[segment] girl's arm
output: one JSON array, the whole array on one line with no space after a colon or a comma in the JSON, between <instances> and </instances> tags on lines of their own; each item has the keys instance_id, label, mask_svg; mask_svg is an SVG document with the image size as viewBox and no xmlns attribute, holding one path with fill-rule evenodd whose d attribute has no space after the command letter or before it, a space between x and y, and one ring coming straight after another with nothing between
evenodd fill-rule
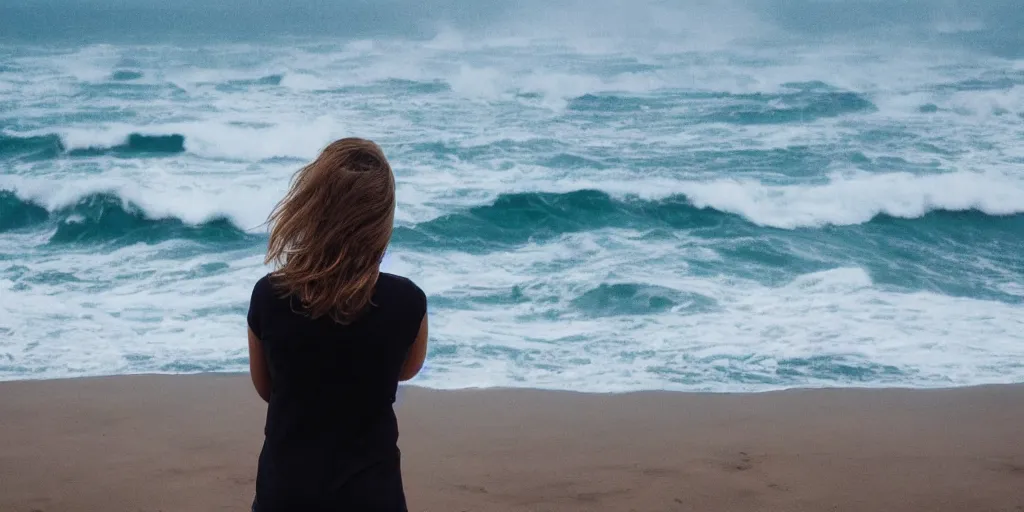
<instances>
[{"instance_id":1,"label":"girl's arm","mask_svg":"<svg viewBox=\"0 0 1024 512\"><path fill-rule=\"evenodd\" d=\"M409 351L399 375L399 381L405 381L410 380L418 374L422 367L427 353L428 323L426 314L424 314L417 336Z\"/></svg>"},{"instance_id":2,"label":"girl's arm","mask_svg":"<svg viewBox=\"0 0 1024 512\"><path fill-rule=\"evenodd\" d=\"M253 384L257 392L262 399L269 403L271 395L271 382L269 370L266 363L266 359L263 352L261 341L250 328L248 332L249 361L250 365L250 373Z\"/></svg>"}]
</instances>

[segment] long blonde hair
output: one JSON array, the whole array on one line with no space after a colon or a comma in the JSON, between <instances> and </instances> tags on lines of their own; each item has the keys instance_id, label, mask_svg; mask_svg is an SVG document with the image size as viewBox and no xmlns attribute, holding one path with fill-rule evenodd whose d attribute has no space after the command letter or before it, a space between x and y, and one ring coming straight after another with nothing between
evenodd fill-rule
<instances>
[{"instance_id":1,"label":"long blonde hair","mask_svg":"<svg viewBox=\"0 0 1024 512\"><path fill-rule=\"evenodd\" d=\"M372 141L356 138L343 138L328 145L315 160L295 173L287 194L277 205L269 217L271 227L265 263L275 262L278 268L273 272L274 283L282 291L300 299L308 314L314 318L328 315L337 322L347 324L357 319L371 303L381 262L392 235L395 205L395 181L392 169L380 147Z\"/></svg>"}]
</instances>

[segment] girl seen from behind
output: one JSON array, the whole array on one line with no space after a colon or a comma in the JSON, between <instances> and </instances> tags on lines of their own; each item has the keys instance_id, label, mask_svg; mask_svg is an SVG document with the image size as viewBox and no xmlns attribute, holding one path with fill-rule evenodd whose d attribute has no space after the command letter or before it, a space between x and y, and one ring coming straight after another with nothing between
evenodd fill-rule
<instances>
[{"instance_id":1,"label":"girl seen from behind","mask_svg":"<svg viewBox=\"0 0 1024 512\"><path fill-rule=\"evenodd\" d=\"M395 207L395 178L382 150L372 141L347 137L333 143L295 175L289 191L270 216L271 229L266 261L276 263L276 269L255 283L248 312L250 371L256 391L268 404L263 445L258 462L254 512L347 510L403 512L407 510L401 474L397 419L393 409L398 382L416 376L426 356L427 333L426 296L411 280L379 271L391 236Z\"/></svg>"}]
</instances>

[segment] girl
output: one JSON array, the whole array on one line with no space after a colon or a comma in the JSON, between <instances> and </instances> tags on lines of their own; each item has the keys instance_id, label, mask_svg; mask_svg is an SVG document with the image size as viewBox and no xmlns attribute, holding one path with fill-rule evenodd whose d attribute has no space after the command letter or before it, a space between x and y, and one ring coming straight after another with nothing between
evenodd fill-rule
<instances>
[{"instance_id":1,"label":"girl","mask_svg":"<svg viewBox=\"0 0 1024 512\"><path fill-rule=\"evenodd\" d=\"M372 141L348 137L330 144L314 161L296 173L289 191L270 216L271 228L266 263L274 262L278 268L255 283L248 312L250 371L255 389L268 404L264 442L258 463L254 512L295 511L376 511L403 512L407 510L400 468L397 421L393 408L398 382L413 378L422 367L427 347L426 297L422 290L408 279L381 272L379 267L391 237L395 207L395 178L382 150Z\"/></svg>"}]
</instances>

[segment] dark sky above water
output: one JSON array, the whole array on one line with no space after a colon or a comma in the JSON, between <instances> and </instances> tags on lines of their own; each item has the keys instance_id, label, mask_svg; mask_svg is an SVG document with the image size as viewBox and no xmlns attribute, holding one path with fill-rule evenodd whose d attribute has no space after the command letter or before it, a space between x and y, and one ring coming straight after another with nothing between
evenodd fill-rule
<instances>
[{"instance_id":1,"label":"dark sky above water","mask_svg":"<svg viewBox=\"0 0 1024 512\"><path fill-rule=\"evenodd\" d=\"M697 0L566 1L528 0L513 1L446 0L180 0L170 3L160 0L0 0L0 39L9 40L113 42L156 42L188 36L194 39L251 40L280 35L297 36L430 38L442 28L490 33L498 27L513 33L520 28L571 28L575 33L588 32L601 35L630 33L672 36L671 26L692 27L694 22L711 31L719 25L730 32L752 19L772 26L792 35L826 38L862 33L883 33L899 39L943 43L955 43L1006 56L1024 56L1024 11L1019 0L740 0L727 1Z\"/></svg>"}]
</instances>

